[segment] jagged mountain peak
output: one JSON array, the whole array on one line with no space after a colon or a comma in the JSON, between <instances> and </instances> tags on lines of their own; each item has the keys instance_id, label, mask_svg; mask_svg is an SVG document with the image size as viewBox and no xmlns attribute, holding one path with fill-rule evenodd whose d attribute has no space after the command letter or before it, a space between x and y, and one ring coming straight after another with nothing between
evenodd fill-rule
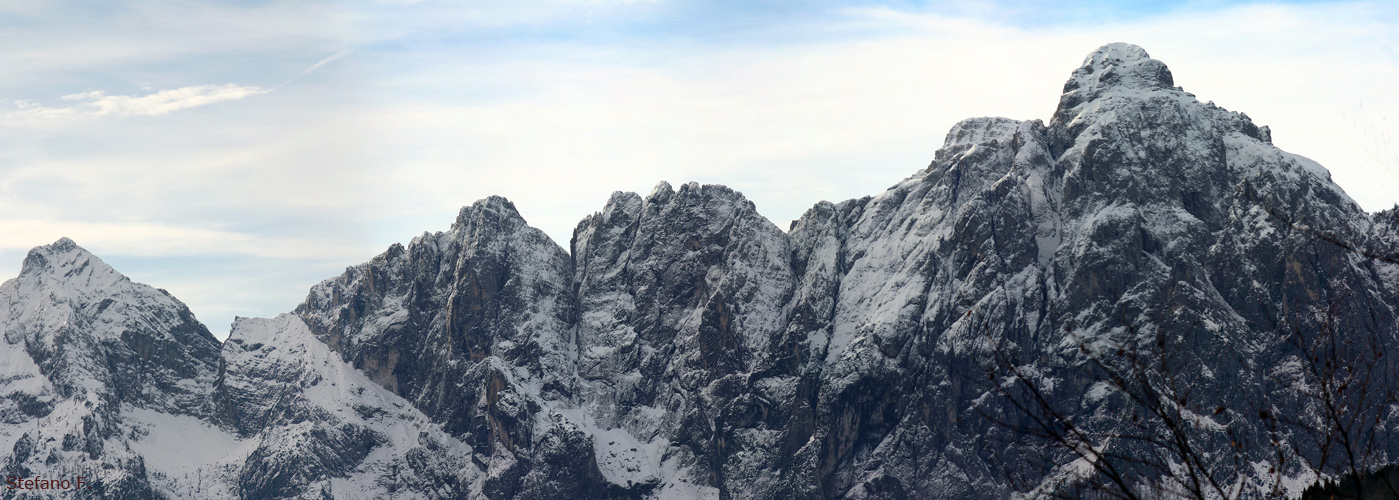
<instances>
[{"instance_id":1,"label":"jagged mountain peak","mask_svg":"<svg viewBox=\"0 0 1399 500\"><path fill-rule=\"evenodd\" d=\"M1212 135L1238 132L1260 142L1271 144L1271 132L1268 127L1255 125L1246 114L1223 109L1212 102L1201 102L1192 94L1175 85L1173 75L1165 63L1150 57L1140 46L1123 43L1111 43L1103 46L1088 55L1082 66L1074 70L1064 87L1060 102L1050 123L1056 157L1072 145L1080 133L1093 128L1117 127L1121 124L1136 127L1152 127L1175 136L1198 134ZM1100 134L1089 134L1090 139Z\"/></svg>"},{"instance_id":2,"label":"jagged mountain peak","mask_svg":"<svg viewBox=\"0 0 1399 500\"><path fill-rule=\"evenodd\" d=\"M41 299L96 319L107 313L120 315L127 307L152 310L162 310L161 317L173 314L176 319L162 318L162 322L168 321L190 323L195 330L203 331L199 336L216 345L217 341L197 322L184 304L164 290L137 283L67 237L63 237L51 244L35 247L28 252L18 278L5 285L15 287L15 294L32 299ZM47 314L53 314L59 309L50 309ZM121 330L117 328L109 333L118 334ZM30 311L20 317L29 317ZM105 325L110 321L98 321ZM98 331L106 331L110 328L102 328Z\"/></svg>"},{"instance_id":3,"label":"jagged mountain peak","mask_svg":"<svg viewBox=\"0 0 1399 500\"><path fill-rule=\"evenodd\" d=\"M1076 91L1090 91L1096 89L1116 88L1149 90L1173 88L1174 80L1170 71L1163 62L1151 58L1147 52L1139 46L1119 42L1104 45L1088 55L1080 68L1076 69L1064 89L1065 94Z\"/></svg>"},{"instance_id":4,"label":"jagged mountain peak","mask_svg":"<svg viewBox=\"0 0 1399 500\"><path fill-rule=\"evenodd\" d=\"M27 255L22 265L20 277L44 282L55 280L62 283L64 287L80 290L92 290L106 288L129 280L96 256L80 246L66 236L51 244L33 248Z\"/></svg>"},{"instance_id":5,"label":"jagged mountain peak","mask_svg":"<svg viewBox=\"0 0 1399 500\"><path fill-rule=\"evenodd\" d=\"M1192 95L1175 86L1173 76L1164 63L1151 57L1140 47L1123 43L1112 43L1099 48L1086 57L1082 66L1074 70L1063 88L1063 93L1049 127L1056 129L1056 153L1060 152L1076 139L1079 133L1093 125L1116 121L1130 121L1143 118L1140 107L1147 106L1169 114L1155 113L1164 119L1185 123L1213 121L1212 115L1218 110L1200 103Z\"/></svg>"},{"instance_id":6,"label":"jagged mountain peak","mask_svg":"<svg viewBox=\"0 0 1399 500\"><path fill-rule=\"evenodd\" d=\"M675 192L673 188L667 181L662 180L656 184L651 191L646 197L646 199L665 199Z\"/></svg>"},{"instance_id":7,"label":"jagged mountain peak","mask_svg":"<svg viewBox=\"0 0 1399 500\"><path fill-rule=\"evenodd\" d=\"M170 358L157 361L176 373L173 377L188 376L209 366L218 351L219 342L182 302L163 290L133 281L66 236L51 244L33 248L25 259L20 276L0 286L0 301L7 295L11 308L0 319L0 328L12 343L26 337L32 355L47 369L56 370L51 376L83 386L89 378L106 379L108 369L121 368L122 362L105 359L107 346L119 351L118 357L135 356L145 363L165 355ZM112 344L99 349L88 343Z\"/></svg>"},{"instance_id":8,"label":"jagged mountain peak","mask_svg":"<svg viewBox=\"0 0 1399 500\"><path fill-rule=\"evenodd\" d=\"M1151 58L1144 48L1134 44L1123 42L1113 42L1104 45L1095 50L1085 57L1083 65L1102 64L1109 61L1126 62L1133 62L1146 60Z\"/></svg>"},{"instance_id":9,"label":"jagged mountain peak","mask_svg":"<svg viewBox=\"0 0 1399 500\"><path fill-rule=\"evenodd\" d=\"M91 389L118 387L129 395L132 402L149 396L151 406L184 405L185 388L137 387L149 377L169 386L172 380L210 375L220 344L180 301L163 290L134 282L65 236L50 245L36 247L27 254L19 277L0 285L0 305L10 306L0 310L0 330L11 345L23 345L44 374L66 391L79 387Z\"/></svg>"},{"instance_id":10,"label":"jagged mountain peak","mask_svg":"<svg viewBox=\"0 0 1399 500\"><path fill-rule=\"evenodd\" d=\"M464 227L469 227L485 223L491 225L504 224L515 225L524 224L524 220L512 202L501 196L493 195L477 201L460 209L458 216L452 227L454 231Z\"/></svg>"}]
</instances>

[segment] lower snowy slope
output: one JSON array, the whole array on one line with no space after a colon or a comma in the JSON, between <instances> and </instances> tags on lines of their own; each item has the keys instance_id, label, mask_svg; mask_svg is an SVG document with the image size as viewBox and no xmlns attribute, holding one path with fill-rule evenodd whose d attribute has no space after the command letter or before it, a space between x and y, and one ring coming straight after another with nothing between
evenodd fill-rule
<instances>
[{"instance_id":1,"label":"lower snowy slope","mask_svg":"<svg viewBox=\"0 0 1399 500\"><path fill-rule=\"evenodd\" d=\"M235 428L231 440L215 440L229 447L222 462L241 465L225 479L239 498L320 498L327 493L336 498L468 498L473 487L479 488L480 471L469 460L471 448L447 434L406 401L383 388L314 337L299 317L287 313L272 319L238 318L223 350L225 365L217 388L223 411Z\"/></svg>"}]
</instances>

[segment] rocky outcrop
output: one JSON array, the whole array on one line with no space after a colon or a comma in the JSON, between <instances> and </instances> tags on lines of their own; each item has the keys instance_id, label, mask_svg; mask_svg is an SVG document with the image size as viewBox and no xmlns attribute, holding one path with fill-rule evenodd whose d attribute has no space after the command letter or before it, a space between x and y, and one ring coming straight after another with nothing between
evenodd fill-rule
<instances>
[{"instance_id":1,"label":"rocky outcrop","mask_svg":"<svg viewBox=\"0 0 1399 500\"><path fill-rule=\"evenodd\" d=\"M644 470L660 470L663 475L615 478L645 485L678 474L700 488L696 495L716 486L722 496L732 483L755 488L772 483L784 423L773 410L795 383L781 364L785 354L775 340L784 325L784 308L794 283L788 243L782 231L760 215L740 194L721 186L682 185L678 190L663 182L644 199L634 194L615 193L603 211L580 222L572 240L578 305L579 376L585 391L578 404L599 428L621 430L642 443L666 443L658 455L634 449L608 450L607 458L648 463Z\"/></svg>"},{"instance_id":2,"label":"rocky outcrop","mask_svg":"<svg viewBox=\"0 0 1399 500\"><path fill-rule=\"evenodd\" d=\"M405 399L475 450L474 465L491 473L479 490L488 498L512 498L535 491L552 491L551 496L598 488L586 481L559 487L554 476L594 478L601 474L593 467L573 472L574 464L555 455L590 456L592 436L571 430L572 422L550 416L547 408L571 400L578 391L572 323L576 313L570 282L573 268L567 253L539 230L528 226L508 200L494 196L463 209L449 232L421 235L405 247L396 245L370 262L347 270L343 275L317 285L296 312L325 343L383 387Z\"/></svg>"}]
</instances>

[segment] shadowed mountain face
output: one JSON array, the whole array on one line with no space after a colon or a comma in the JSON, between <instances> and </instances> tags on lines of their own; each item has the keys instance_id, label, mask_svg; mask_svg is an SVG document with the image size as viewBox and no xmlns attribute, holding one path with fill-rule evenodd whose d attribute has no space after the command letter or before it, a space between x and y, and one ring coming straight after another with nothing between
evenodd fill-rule
<instances>
[{"instance_id":1,"label":"shadowed mountain face","mask_svg":"<svg viewBox=\"0 0 1399 500\"><path fill-rule=\"evenodd\" d=\"M1133 335L1162 336L1181 349L1180 371L1196 381L1193 406L1229 408L1210 417L1227 424L1248 418L1233 402L1257 399L1263 373L1295 356L1276 324L1318 328L1317 311L1334 310L1337 329L1396 338L1399 267L1316 238L1297 227L1315 228L1375 255L1399 251L1399 223L1394 210L1367 215L1314 162L1272 147L1268 129L1174 87L1170 70L1134 45L1108 44L1075 69L1050 123L979 117L956 124L929 166L877 196L814 206L785 232L761 216L741 194L722 186L661 184L649 194L615 193L602 210L580 222L567 251L524 222L510 202L494 196L463 209L449 231L419 236L314 287L296 311L271 319L240 319L222 346L169 294L131 282L66 239L31 252L20 277L0 285L0 447L9 476L98 477L94 498L564 498L845 499L1009 497L1004 465L1038 457L985 417L1020 418L986 383L986 370L998 344L1048 382L1045 393L1087 428L1113 429L1120 403L1084 371L1083 342L1130 342ZM1065 464L1041 459L1011 474ZM1240 431L1266 440L1261 423ZM1147 453L1124 442L1113 451Z\"/></svg>"}]
</instances>

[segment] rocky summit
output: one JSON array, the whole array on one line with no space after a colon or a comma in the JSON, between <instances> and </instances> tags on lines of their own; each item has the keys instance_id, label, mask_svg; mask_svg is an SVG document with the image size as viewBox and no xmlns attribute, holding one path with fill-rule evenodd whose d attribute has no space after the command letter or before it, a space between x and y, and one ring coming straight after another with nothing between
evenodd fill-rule
<instances>
[{"instance_id":1,"label":"rocky summit","mask_svg":"<svg viewBox=\"0 0 1399 500\"><path fill-rule=\"evenodd\" d=\"M1095 51L1072 73L1050 122L975 117L954 125L930 165L877 196L815 205L785 230L764 218L742 194L720 185L660 184L649 194L619 193L577 225L567 250L524 221L510 201L494 196L463 208L448 231L423 234L315 286L297 309L272 319L239 318L222 344L174 296L126 278L67 238L29 252L20 276L0 285L0 464L9 478L85 479L85 490L6 490L5 498L197 499L952 499L1047 495L1083 469L1070 455L1041 454L1014 430L1027 417L1002 396L994 360L1013 360L1014 374L1036 373L1045 399L1085 429L1111 430L1124 424L1121 399L1090 370L1092 349L1138 334L1171 339L1193 391L1179 408L1218 409L1196 419L1259 442L1270 430L1237 401L1255 400L1271 372L1296 360L1284 328L1334 328L1392 341L1399 335L1399 263L1374 257L1399 252L1399 213L1365 213L1316 163L1272 146L1269 129L1176 87L1169 68L1137 46L1112 43ZM1210 465L1243 485L1269 484L1268 447L1256 446ZM1138 442L1103 442L1109 454L1151 454ZM1287 488L1299 495L1306 472L1293 468ZM1380 426L1381 443L1399 448L1392 426ZM1274 403L1305 412L1306 399Z\"/></svg>"}]
</instances>

